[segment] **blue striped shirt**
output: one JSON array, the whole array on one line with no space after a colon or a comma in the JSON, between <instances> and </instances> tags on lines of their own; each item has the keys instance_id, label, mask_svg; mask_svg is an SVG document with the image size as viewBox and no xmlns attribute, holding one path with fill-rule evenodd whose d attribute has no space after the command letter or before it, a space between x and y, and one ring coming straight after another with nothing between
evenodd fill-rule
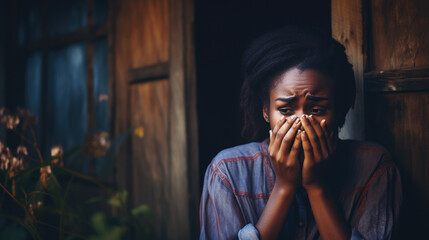
<instances>
[{"instance_id":1,"label":"blue striped shirt","mask_svg":"<svg viewBox=\"0 0 429 240\"><path fill-rule=\"evenodd\" d=\"M269 141L258 143L250 143L221 151L213 160L206 171L200 206L200 239L259 239L259 234L255 226L267 202L274 185L276 177L267 152ZM341 210L352 229L352 239L390 239L394 228L397 222L402 199L401 180L397 169L386 150L378 145L367 142L348 140L340 140L335 151L332 155L329 167L329 186ZM301 188L296 194L280 235L279 239L321 239L305 190Z\"/></svg>"}]
</instances>

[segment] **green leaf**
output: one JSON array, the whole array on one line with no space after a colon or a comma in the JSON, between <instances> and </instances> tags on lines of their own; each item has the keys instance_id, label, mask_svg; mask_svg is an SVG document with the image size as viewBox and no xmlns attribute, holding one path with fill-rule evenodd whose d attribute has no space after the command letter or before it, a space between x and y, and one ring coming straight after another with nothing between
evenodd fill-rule
<instances>
[{"instance_id":1,"label":"green leaf","mask_svg":"<svg viewBox=\"0 0 429 240\"><path fill-rule=\"evenodd\" d=\"M106 226L106 218L104 214L100 212L99 212L97 213L96 213L92 216L91 221L94 228L97 232L102 232L106 231L107 227Z\"/></svg>"},{"instance_id":2,"label":"green leaf","mask_svg":"<svg viewBox=\"0 0 429 240\"><path fill-rule=\"evenodd\" d=\"M113 197L109 199L108 202L111 206L118 207L122 206L121 205L120 201L117 197Z\"/></svg>"},{"instance_id":3,"label":"green leaf","mask_svg":"<svg viewBox=\"0 0 429 240\"><path fill-rule=\"evenodd\" d=\"M94 214L91 220L93 227L96 231L96 235L89 236L89 240L120 240L126 231L127 229L126 227L117 225L108 225L104 214L100 212Z\"/></svg>"},{"instance_id":4,"label":"green leaf","mask_svg":"<svg viewBox=\"0 0 429 240\"><path fill-rule=\"evenodd\" d=\"M151 216L151 211L149 207L145 204L141 205L131 210L132 215L135 216L142 214L143 214L148 217Z\"/></svg>"},{"instance_id":5,"label":"green leaf","mask_svg":"<svg viewBox=\"0 0 429 240\"><path fill-rule=\"evenodd\" d=\"M128 194L126 190L117 193L111 197L108 201L108 203L112 206L116 207L120 207L126 202L127 198L127 194Z\"/></svg>"}]
</instances>

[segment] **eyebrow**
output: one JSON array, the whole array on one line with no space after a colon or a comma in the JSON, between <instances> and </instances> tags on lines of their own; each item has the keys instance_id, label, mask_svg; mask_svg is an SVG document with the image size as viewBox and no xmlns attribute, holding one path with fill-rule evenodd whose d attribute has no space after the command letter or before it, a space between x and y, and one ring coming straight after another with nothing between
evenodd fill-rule
<instances>
[{"instance_id":1,"label":"eyebrow","mask_svg":"<svg viewBox=\"0 0 429 240\"><path fill-rule=\"evenodd\" d=\"M306 99L317 102L321 101L328 100L328 98L322 97L315 97L317 96L308 95Z\"/></svg>"},{"instance_id":2,"label":"eyebrow","mask_svg":"<svg viewBox=\"0 0 429 240\"><path fill-rule=\"evenodd\" d=\"M297 99L297 98L293 96L291 97L277 98L276 101L291 102L296 101Z\"/></svg>"},{"instance_id":3,"label":"eyebrow","mask_svg":"<svg viewBox=\"0 0 429 240\"><path fill-rule=\"evenodd\" d=\"M312 101L318 102L321 101L329 100L328 98L322 97L318 97L310 95L308 95L306 99ZM276 101L291 102L293 102L297 100L298 99L294 96L290 97L277 98Z\"/></svg>"}]
</instances>

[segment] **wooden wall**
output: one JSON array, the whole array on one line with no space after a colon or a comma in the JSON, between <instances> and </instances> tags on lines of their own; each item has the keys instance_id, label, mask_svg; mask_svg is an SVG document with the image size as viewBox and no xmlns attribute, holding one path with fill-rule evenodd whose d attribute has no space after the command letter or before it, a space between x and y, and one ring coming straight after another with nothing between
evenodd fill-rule
<instances>
[{"instance_id":1,"label":"wooden wall","mask_svg":"<svg viewBox=\"0 0 429 240\"><path fill-rule=\"evenodd\" d=\"M429 1L415 0L385 1L371 1L370 10L371 28L368 28L369 34L369 49L368 70L365 76L367 83L367 95L366 104L368 117L366 122L368 138L381 143L390 150L400 168L403 181L404 202L403 217L398 239L411 238L417 239L423 236L423 230L429 223L429 160L429 45L427 28L429 24Z\"/></svg>"},{"instance_id":2,"label":"wooden wall","mask_svg":"<svg viewBox=\"0 0 429 240\"><path fill-rule=\"evenodd\" d=\"M197 222L198 208L198 169L196 137L195 86L191 24L193 19L192 1L152 0L113 0L114 17L112 45L114 65L112 90L114 94L112 113L115 134L132 127L141 126L145 129L143 138L134 135L121 154L121 159L118 165L118 180L130 193L130 204L134 206L148 204L154 215L153 230L157 239L190 239L192 234L198 230Z\"/></svg>"},{"instance_id":3,"label":"wooden wall","mask_svg":"<svg viewBox=\"0 0 429 240\"><path fill-rule=\"evenodd\" d=\"M403 183L404 202L401 220L396 237L400 239L420 239L425 238L424 230L429 223L429 150L429 45L427 28L429 24L429 2L422 0L383 0L343 1L333 0L338 5L342 5L344 9L334 8L333 2L333 25L345 25L334 21L334 15L344 15L357 9L355 5L362 9L357 16L352 16L345 24L354 24L362 33L361 43L348 39L347 35L355 36L349 28L341 27L333 34L341 41L350 47L349 53L352 61L363 54L363 58L356 64L363 66L363 81L365 124L365 131L366 139L382 144L390 151L400 170Z\"/></svg>"}]
</instances>

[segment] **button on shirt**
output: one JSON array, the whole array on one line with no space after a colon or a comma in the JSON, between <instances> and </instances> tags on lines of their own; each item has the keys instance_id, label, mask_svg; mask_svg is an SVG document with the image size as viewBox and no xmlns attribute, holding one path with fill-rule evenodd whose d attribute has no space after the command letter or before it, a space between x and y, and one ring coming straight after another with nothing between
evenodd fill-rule
<instances>
[{"instance_id":1,"label":"button on shirt","mask_svg":"<svg viewBox=\"0 0 429 240\"><path fill-rule=\"evenodd\" d=\"M261 143L251 143L224 150L215 157L206 171L200 206L200 239L259 239L259 234L255 226L267 202L275 182L275 174L267 152L269 142L267 140ZM366 142L348 140L339 142L330 160L329 185L341 211L352 229L352 239L390 239L398 218L402 197L401 183L399 174L387 151L378 145ZM301 188L297 192L280 235L278 239L321 239L305 189Z\"/></svg>"}]
</instances>

